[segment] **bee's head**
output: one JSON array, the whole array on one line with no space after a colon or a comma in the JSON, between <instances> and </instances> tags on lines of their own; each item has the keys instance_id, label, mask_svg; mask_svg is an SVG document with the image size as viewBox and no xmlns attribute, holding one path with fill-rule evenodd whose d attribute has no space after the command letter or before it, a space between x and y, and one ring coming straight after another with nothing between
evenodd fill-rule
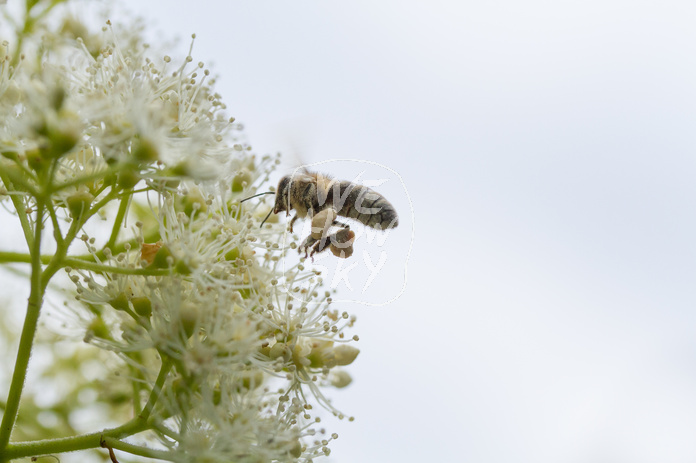
<instances>
[{"instance_id":1,"label":"bee's head","mask_svg":"<svg viewBox=\"0 0 696 463\"><path fill-rule=\"evenodd\" d=\"M283 211L289 211L290 207L289 202L289 193L291 181L291 176L287 175L280 179L277 189L275 198L274 213L277 214Z\"/></svg>"}]
</instances>

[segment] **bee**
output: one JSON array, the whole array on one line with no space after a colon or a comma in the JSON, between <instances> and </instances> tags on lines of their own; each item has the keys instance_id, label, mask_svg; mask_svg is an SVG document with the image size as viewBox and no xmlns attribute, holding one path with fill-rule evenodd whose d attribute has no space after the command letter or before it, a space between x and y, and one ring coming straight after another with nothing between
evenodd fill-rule
<instances>
[{"instance_id":1,"label":"bee","mask_svg":"<svg viewBox=\"0 0 696 463\"><path fill-rule=\"evenodd\" d=\"M367 226L380 230L387 230L398 226L398 215L391 203L382 195L364 185L344 180L337 180L320 173L305 171L294 175L286 175L280 179L275 195L274 207L262 222L261 227L272 213L278 214L285 211L287 217L294 208L296 213L289 223L289 231L293 232L293 227L298 218L308 218L312 220L312 233L299 245L298 252L304 251L306 257L309 250L311 256L330 248L334 254L340 257L348 257L353 253L352 246L355 236L348 224L338 221L337 217L353 219ZM337 233L328 233L333 226L342 228ZM251 197L274 193L266 192Z\"/></svg>"}]
</instances>

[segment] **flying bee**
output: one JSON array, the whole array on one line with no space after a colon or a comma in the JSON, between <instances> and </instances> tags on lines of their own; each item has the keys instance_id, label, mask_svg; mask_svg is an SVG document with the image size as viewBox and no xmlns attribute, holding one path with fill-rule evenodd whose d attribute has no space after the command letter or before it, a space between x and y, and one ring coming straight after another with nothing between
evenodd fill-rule
<instances>
[{"instance_id":1,"label":"flying bee","mask_svg":"<svg viewBox=\"0 0 696 463\"><path fill-rule=\"evenodd\" d=\"M289 231L293 232L293 226L298 218L308 218L312 220L312 232L299 246L298 251L307 253L311 248L310 256L329 248L339 257L348 257L353 253L352 246L355 236L348 224L336 220L337 217L353 219L367 226L380 230L387 230L398 226L398 215L393 206L385 197L368 187L354 182L333 179L323 174L306 171L295 175L286 175L280 179L275 195L274 207L262 222L261 227L272 213L278 214L285 211L287 217L293 209L297 212L289 224ZM342 229L335 233L328 233L334 225ZM253 196L244 200L265 194L271 194L275 192L265 192Z\"/></svg>"}]
</instances>

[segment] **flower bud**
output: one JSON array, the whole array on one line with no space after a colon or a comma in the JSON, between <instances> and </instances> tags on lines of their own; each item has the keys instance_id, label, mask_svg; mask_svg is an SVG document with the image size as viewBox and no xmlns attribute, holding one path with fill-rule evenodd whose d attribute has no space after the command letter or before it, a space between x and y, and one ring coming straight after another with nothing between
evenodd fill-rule
<instances>
[{"instance_id":1,"label":"flower bud","mask_svg":"<svg viewBox=\"0 0 696 463\"><path fill-rule=\"evenodd\" d=\"M166 245L161 245L155 254L153 259L151 263L152 267L160 269L165 269L170 267L170 261L172 257L172 253Z\"/></svg>"},{"instance_id":2,"label":"flower bud","mask_svg":"<svg viewBox=\"0 0 696 463\"><path fill-rule=\"evenodd\" d=\"M129 167L117 173L117 183L119 188L126 190L130 189L136 186L141 179L134 167Z\"/></svg>"},{"instance_id":3,"label":"flower bud","mask_svg":"<svg viewBox=\"0 0 696 463\"><path fill-rule=\"evenodd\" d=\"M16 151L2 151L0 154L2 156L13 161L17 161L19 157Z\"/></svg>"},{"instance_id":4,"label":"flower bud","mask_svg":"<svg viewBox=\"0 0 696 463\"><path fill-rule=\"evenodd\" d=\"M272 346L269 355L270 359L277 359L281 357L286 361L290 359L292 355L292 351L288 345L284 343L278 342Z\"/></svg>"},{"instance_id":5,"label":"flower bud","mask_svg":"<svg viewBox=\"0 0 696 463\"><path fill-rule=\"evenodd\" d=\"M359 353L359 349L349 345L345 344L341 344L333 349L334 358L336 363L334 364L341 366L345 366L351 364L355 359Z\"/></svg>"},{"instance_id":6,"label":"flower bud","mask_svg":"<svg viewBox=\"0 0 696 463\"><path fill-rule=\"evenodd\" d=\"M201 212L207 212L207 207L206 200L200 191L196 188L190 190L188 194L182 196L178 196L175 206L177 210L183 211L187 216L196 215Z\"/></svg>"},{"instance_id":7,"label":"flower bud","mask_svg":"<svg viewBox=\"0 0 696 463\"><path fill-rule=\"evenodd\" d=\"M131 148L131 152L134 159L139 162L144 163L150 163L159 160L159 155L158 151L156 147L149 139L145 138L139 138L134 140Z\"/></svg>"},{"instance_id":8,"label":"flower bud","mask_svg":"<svg viewBox=\"0 0 696 463\"><path fill-rule=\"evenodd\" d=\"M100 315L92 320L87 328L87 332L85 336L85 341L88 341L93 338L105 339L109 340L113 338L110 336L109 328L106 323Z\"/></svg>"},{"instance_id":9,"label":"flower bud","mask_svg":"<svg viewBox=\"0 0 696 463\"><path fill-rule=\"evenodd\" d=\"M149 298L145 297L132 297L131 302L136 313L144 317L149 317L152 313L152 304Z\"/></svg>"},{"instance_id":10,"label":"flower bud","mask_svg":"<svg viewBox=\"0 0 696 463\"><path fill-rule=\"evenodd\" d=\"M262 385L264 381L264 375L262 371L258 370L249 371L242 373L238 386L239 390L250 390L255 389Z\"/></svg>"},{"instance_id":11,"label":"flower bud","mask_svg":"<svg viewBox=\"0 0 696 463\"><path fill-rule=\"evenodd\" d=\"M336 370L332 372L330 378L331 385L337 388L343 388L347 386L352 383L352 377L346 372L342 370Z\"/></svg>"},{"instance_id":12,"label":"flower bud","mask_svg":"<svg viewBox=\"0 0 696 463\"><path fill-rule=\"evenodd\" d=\"M54 110L58 111L62 108L65 98L66 94L65 89L61 87L56 87L50 94L50 103Z\"/></svg>"},{"instance_id":13,"label":"flower bud","mask_svg":"<svg viewBox=\"0 0 696 463\"><path fill-rule=\"evenodd\" d=\"M311 365L311 360L308 358L311 353L311 346L306 343L296 343L293 350L293 363L299 368L303 368L307 367Z\"/></svg>"},{"instance_id":14,"label":"flower bud","mask_svg":"<svg viewBox=\"0 0 696 463\"><path fill-rule=\"evenodd\" d=\"M174 269L174 272L180 275L190 275L192 271L191 267L186 262L182 260L178 260L174 266L173 271Z\"/></svg>"},{"instance_id":15,"label":"flower bud","mask_svg":"<svg viewBox=\"0 0 696 463\"><path fill-rule=\"evenodd\" d=\"M29 165L34 171L39 172L43 170L47 164L47 160L43 157L42 152L44 150L36 149L30 149L25 152L25 156Z\"/></svg>"},{"instance_id":16,"label":"flower bud","mask_svg":"<svg viewBox=\"0 0 696 463\"><path fill-rule=\"evenodd\" d=\"M68 197L66 201L67 205L72 217L75 219L81 218L84 213L88 210L91 204L94 199L94 196L88 192L82 191L83 192L78 192Z\"/></svg>"},{"instance_id":17,"label":"flower bud","mask_svg":"<svg viewBox=\"0 0 696 463\"><path fill-rule=\"evenodd\" d=\"M323 368L332 357L332 353L333 341L326 341L320 340L313 342L312 349L308 357L311 362L311 368Z\"/></svg>"},{"instance_id":18,"label":"flower bud","mask_svg":"<svg viewBox=\"0 0 696 463\"><path fill-rule=\"evenodd\" d=\"M231 186L232 192L240 192L244 190L245 186L248 186L252 181L252 176L250 171L246 168L242 168L241 170L236 173L232 180L232 184Z\"/></svg>"},{"instance_id":19,"label":"flower bud","mask_svg":"<svg viewBox=\"0 0 696 463\"><path fill-rule=\"evenodd\" d=\"M179 317L180 325L187 339L193 335L196 330L198 326L198 319L199 311L197 307L192 303L184 303L180 308L179 313Z\"/></svg>"},{"instance_id":20,"label":"flower bud","mask_svg":"<svg viewBox=\"0 0 696 463\"><path fill-rule=\"evenodd\" d=\"M117 297L109 301L109 303L114 309L119 310L125 311L129 309L128 297L125 293L121 292Z\"/></svg>"},{"instance_id":21,"label":"flower bud","mask_svg":"<svg viewBox=\"0 0 696 463\"><path fill-rule=\"evenodd\" d=\"M79 140L79 133L69 127L65 127L64 129L50 128L46 134L48 143L41 148L41 156L47 159L56 159L61 157L71 150L76 145Z\"/></svg>"},{"instance_id":22,"label":"flower bud","mask_svg":"<svg viewBox=\"0 0 696 463\"><path fill-rule=\"evenodd\" d=\"M291 456L295 458L299 458L302 454L302 445L301 443L298 439L292 446L288 452Z\"/></svg>"}]
</instances>

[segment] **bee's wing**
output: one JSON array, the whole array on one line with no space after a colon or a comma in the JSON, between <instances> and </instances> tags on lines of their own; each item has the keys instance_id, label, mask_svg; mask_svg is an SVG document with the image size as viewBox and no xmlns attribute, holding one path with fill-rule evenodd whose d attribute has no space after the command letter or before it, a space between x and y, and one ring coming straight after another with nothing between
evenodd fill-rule
<instances>
[{"instance_id":1,"label":"bee's wing","mask_svg":"<svg viewBox=\"0 0 696 463\"><path fill-rule=\"evenodd\" d=\"M283 138L286 138L286 144L289 148L288 153L288 158L291 164L290 169L298 174L310 174L311 172L307 167L306 159L302 153L312 152L312 148L311 143L307 141L314 138L316 138L306 133L307 129L306 125L304 125L289 128L287 135Z\"/></svg>"}]
</instances>

